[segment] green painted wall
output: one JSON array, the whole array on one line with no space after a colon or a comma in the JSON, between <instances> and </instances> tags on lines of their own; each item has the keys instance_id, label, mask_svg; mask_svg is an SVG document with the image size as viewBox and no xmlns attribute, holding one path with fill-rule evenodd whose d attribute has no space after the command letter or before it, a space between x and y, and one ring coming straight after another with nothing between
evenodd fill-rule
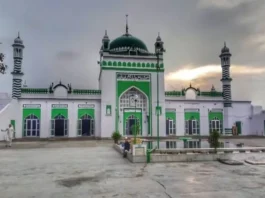
<instances>
[{"instance_id":1,"label":"green painted wall","mask_svg":"<svg viewBox=\"0 0 265 198\"><path fill-rule=\"evenodd\" d=\"M118 93L117 92L118 96L118 97L125 91L128 89L133 86L137 88L143 92L148 96L149 99L150 97L150 82L134 81L119 81L117 82L118 86L118 91L117 89Z\"/></svg>"},{"instance_id":2,"label":"green painted wall","mask_svg":"<svg viewBox=\"0 0 265 198\"><path fill-rule=\"evenodd\" d=\"M32 114L39 118L40 120L41 118L41 109L40 108L36 109L31 108L25 109L27 108L23 109L23 122L25 118Z\"/></svg>"},{"instance_id":3,"label":"green painted wall","mask_svg":"<svg viewBox=\"0 0 265 198\"><path fill-rule=\"evenodd\" d=\"M15 125L15 120L11 120L10 123L13 127L15 131L16 128Z\"/></svg>"},{"instance_id":4,"label":"green painted wall","mask_svg":"<svg viewBox=\"0 0 265 198\"><path fill-rule=\"evenodd\" d=\"M66 119L68 119L68 109L52 109L51 112L51 119L55 119L55 117L59 114L63 115L65 118Z\"/></svg>"},{"instance_id":5,"label":"green painted wall","mask_svg":"<svg viewBox=\"0 0 265 198\"><path fill-rule=\"evenodd\" d=\"M166 119L170 119L174 121L175 123L176 119L176 112L166 112Z\"/></svg>"},{"instance_id":6,"label":"green painted wall","mask_svg":"<svg viewBox=\"0 0 265 198\"><path fill-rule=\"evenodd\" d=\"M86 114L87 114L93 118L94 119L95 119L95 115L93 114L95 114L95 110L93 109L78 109L78 119L81 119L82 116Z\"/></svg>"},{"instance_id":7,"label":"green painted wall","mask_svg":"<svg viewBox=\"0 0 265 198\"><path fill-rule=\"evenodd\" d=\"M134 116L140 120L140 129L141 127L140 131L141 129L140 133L142 136L142 112L124 112L123 119L123 133L125 136L126 123L126 119L131 116L133 115Z\"/></svg>"},{"instance_id":8,"label":"green painted wall","mask_svg":"<svg viewBox=\"0 0 265 198\"><path fill-rule=\"evenodd\" d=\"M185 120L190 120L192 116L193 117L195 118L193 119L200 120L200 113L198 112L185 112Z\"/></svg>"},{"instance_id":9,"label":"green painted wall","mask_svg":"<svg viewBox=\"0 0 265 198\"><path fill-rule=\"evenodd\" d=\"M219 120L223 120L223 113L221 112L209 112L208 117L209 115L209 121L214 119L216 116Z\"/></svg>"}]
</instances>

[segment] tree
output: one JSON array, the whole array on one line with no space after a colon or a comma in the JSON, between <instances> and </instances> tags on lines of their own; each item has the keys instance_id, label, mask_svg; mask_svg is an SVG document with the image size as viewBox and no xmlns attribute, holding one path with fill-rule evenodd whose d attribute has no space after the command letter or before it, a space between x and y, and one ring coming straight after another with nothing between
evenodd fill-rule
<instances>
[{"instance_id":1,"label":"tree","mask_svg":"<svg viewBox=\"0 0 265 198\"><path fill-rule=\"evenodd\" d=\"M216 153L217 153L217 149L220 145L220 144L219 140L220 136L219 132L216 130L212 130L214 131L210 132L210 137L209 135L208 141L210 145L211 148L214 148L215 152Z\"/></svg>"},{"instance_id":2,"label":"tree","mask_svg":"<svg viewBox=\"0 0 265 198\"><path fill-rule=\"evenodd\" d=\"M4 64L4 60L5 56L3 53L0 53L0 73L4 74L7 72L5 72L7 68L7 65Z\"/></svg>"}]
</instances>

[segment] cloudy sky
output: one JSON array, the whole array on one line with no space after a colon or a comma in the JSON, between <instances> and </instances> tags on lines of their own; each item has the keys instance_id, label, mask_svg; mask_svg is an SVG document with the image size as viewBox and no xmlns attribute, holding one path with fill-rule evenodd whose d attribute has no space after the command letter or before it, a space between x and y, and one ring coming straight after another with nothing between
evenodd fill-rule
<instances>
[{"instance_id":1,"label":"cloudy sky","mask_svg":"<svg viewBox=\"0 0 265 198\"><path fill-rule=\"evenodd\" d=\"M23 68L28 87L48 87L51 82L57 82L61 79L65 83L72 83L72 87L97 89L99 50L102 38L106 29L111 40L125 33L125 15L129 13L129 32L144 41L148 47L149 51L153 51L155 40L159 31L167 51L165 55L165 68L166 90L176 90L191 84L203 90L210 90L213 83L216 88L221 90L220 76L221 70L219 55L225 40L232 53L232 98L238 100L252 100L254 104L265 106L265 27L264 23L265 15L265 0L259 0L135 0L44 0L0 0L0 43L0 51L6 54L6 62L9 66L8 74L0 76L0 92L11 92L11 78L10 72L12 68L12 50L11 45L19 30L26 47L24 53Z\"/></svg>"}]
</instances>

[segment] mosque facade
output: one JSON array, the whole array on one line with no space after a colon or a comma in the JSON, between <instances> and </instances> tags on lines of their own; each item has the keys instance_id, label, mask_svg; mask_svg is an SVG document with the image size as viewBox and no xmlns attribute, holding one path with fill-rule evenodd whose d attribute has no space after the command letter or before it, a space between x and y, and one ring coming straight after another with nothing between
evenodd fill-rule
<instances>
[{"instance_id":1,"label":"mosque facade","mask_svg":"<svg viewBox=\"0 0 265 198\"><path fill-rule=\"evenodd\" d=\"M79 89L71 86L70 82L63 82L51 83L49 87L37 88L23 87L22 81L26 80L23 76L23 51L25 47L23 42L19 35L14 41L13 48L14 65L12 73L13 78L12 87L12 101L0 111L0 127L5 128L10 123L14 124L16 138L28 138L32 137L39 138L64 137L88 137L109 138L115 130L125 136L133 136L136 124L138 136L150 137L199 136L206 136L215 129L223 135L231 135L232 129L236 128L238 135L264 135L265 117L262 107L252 105L250 101L236 101L232 99L231 87L232 81L230 70L231 54L229 48L225 45L221 50L220 59L222 91L217 91L213 86L209 86L209 90L201 90L191 85L180 90L165 91L164 75L166 68L164 64L164 43L159 35L154 43L154 52L150 52L143 41L131 35L126 24L125 34L111 41L106 32L102 40L102 45L100 49L100 59L98 63L100 70L98 82L100 88L95 90L87 89Z\"/></svg>"}]
</instances>

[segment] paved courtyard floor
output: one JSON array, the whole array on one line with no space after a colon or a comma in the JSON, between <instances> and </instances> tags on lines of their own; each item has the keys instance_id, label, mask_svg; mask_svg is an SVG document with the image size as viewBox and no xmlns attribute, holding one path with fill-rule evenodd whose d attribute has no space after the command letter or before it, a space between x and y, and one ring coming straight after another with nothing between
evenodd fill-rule
<instances>
[{"instance_id":1,"label":"paved courtyard floor","mask_svg":"<svg viewBox=\"0 0 265 198\"><path fill-rule=\"evenodd\" d=\"M3 198L100 198L128 198L132 197L143 198L251 198L264 198L265 192L265 166L256 166L246 164L242 166L231 166L222 164L218 162L192 163L173 163L147 164L133 164L124 159L111 147L111 143L102 144L90 141L92 142L82 142L70 143L64 142L49 144L53 146L39 146L21 149L0 149L0 197Z\"/></svg>"}]
</instances>

